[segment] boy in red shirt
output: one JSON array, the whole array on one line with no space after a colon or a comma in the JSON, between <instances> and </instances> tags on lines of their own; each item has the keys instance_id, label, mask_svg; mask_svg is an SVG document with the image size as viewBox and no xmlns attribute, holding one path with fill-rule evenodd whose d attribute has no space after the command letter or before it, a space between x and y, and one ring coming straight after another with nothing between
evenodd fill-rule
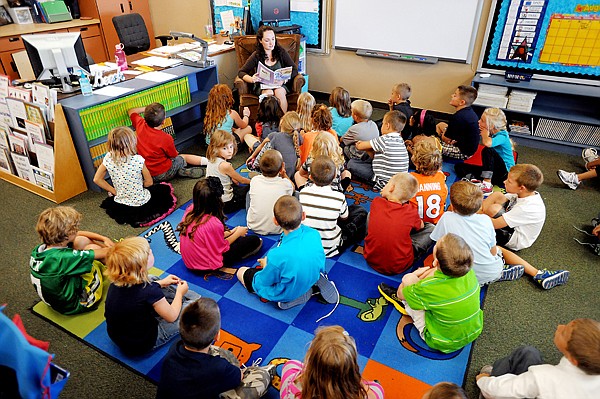
<instances>
[{"instance_id":1,"label":"boy in red shirt","mask_svg":"<svg viewBox=\"0 0 600 399\"><path fill-rule=\"evenodd\" d=\"M428 223L423 223L418 214L417 208L408 201L417 194L418 186L417 178L403 171L393 176L384 187L381 192L381 197L375 198L372 202L368 222L368 231L365 239L364 256L368 264L377 271L383 274L390 275L402 273L412 265L415 258L424 254L434 242L429 237L435 225Z\"/></svg>"},{"instance_id":2,"label":"boy in red shirt","mask_svg":"<svg viewBox=\"0 0 600 399\"><path fill-rule=\"evenodd\" d=\"M172 137L160 129L166 118L165 107L159 103L153 103L144 107L130 109L128 113L137 134L137 151L145 160L145 164L153 178L154 182L168 181L177 176L199 178L204 176L205 170L197 166L207 165L207 159L201 156L189 154L179 154L176 148ZM195 165L195 167L186 167L189 165ZM140 113L144 114L143 118Z\"/></svg>"}]
</instances>

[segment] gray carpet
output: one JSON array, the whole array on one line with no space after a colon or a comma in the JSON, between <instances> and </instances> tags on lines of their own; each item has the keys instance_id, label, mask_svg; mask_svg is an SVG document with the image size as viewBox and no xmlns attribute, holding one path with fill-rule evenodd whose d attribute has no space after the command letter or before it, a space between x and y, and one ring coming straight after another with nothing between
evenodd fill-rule
<instances>
[{"instance_id":1,"label":"gray carpet","mask_svg":"<svg viewBox=\"0 0 600 399\"><path fill-rule=\"evenodd\" d=\"M578 317L589 317L600 320L600 300L597 294L598 257L576 243L571 237L582 237L571 225L584 226L600 211L598 190L600 185L595 181L574 191L565 188L555 175L556 169L583 170L581 158L522 147L518 147L519 163L536 163L545 174L546 181L540 190L547 206L547 220L541 235L532 248L521 251L520 255L539 268L566 268L572 272L568 285L545 291L536 286L527 277L515 282L496 283L491 286L485 304L485 324L483 333L475 345L468 378L465 385L470 397L476 398L474 378L480 368L522 344L532 344L540 349L548 362L555 363L561 356L553 344L553 336L556 325ZM0 303L8 303L6 314L11 317L15 313L20 313L29 332L35 337L51 342L50 351L56 354L55 362L71 372L71 377L63 392L63 398L101 397L130 398L149 398L155 395L155 386L30 313L29 308L39 300L30 282L28 269L29 253L39 241L34 228L38 214L53 203L6 182L0 180L2 218L0 222L0 266L3 277L0 281ZM139 234L142 230L116 224L98 206L106 194L89 191L63 203L76 207L84 216L81 228L117 238ZM190 199L194 180L179 179L174 182L175 192L181 205ZM241 153L233 162L238 167L245 158L247 153Z\"/></svg>"}]
</instances>

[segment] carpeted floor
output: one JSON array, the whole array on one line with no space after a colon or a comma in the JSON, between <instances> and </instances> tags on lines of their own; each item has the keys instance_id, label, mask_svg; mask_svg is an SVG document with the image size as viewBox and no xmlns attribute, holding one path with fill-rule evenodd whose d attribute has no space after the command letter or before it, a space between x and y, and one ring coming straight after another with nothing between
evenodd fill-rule
<instances>
[{"instance_id":1,"label":"carpeted floor","mask_svg":"<svg viewBox=\"0 0 600 399\"><path fill-rule=\"evenodd\" d=\"M484 331L475 344L465 386L470 396L475 397L474 377L482 366L506 354L515 347L525 343L535 345L544 353L546 362L557 362L561 356L552 343L555 326L577 317L591 317L600 320L600 300L597 294L598 257L574 241L573 237L584 238L571 225L584 226L600 211L597 180L574 191L565 188L555 175L556 168L582 171L582 158L522 147L518 147L520 163L536 163L545 174L546 181L540 189L547 208L547 220L542 233L532 248L521 251L520 255L539 268L566 268L572 272L568 285L547 291L540 290L530 279L492 285L489 289L484 308L485 316ZM95 351L47 322L32 315L29 310L38 300L31 285L28 270L29 253L39 240L34 228L38 212L54 204L15 186L0 180L2 218L0 220L0 266L3 277L0 281L0 302L9 303L5 313L11 317L15 313L20 313L29 332L34 336L51 342L50 351L56 354L55 362L71 372L71 377L63 392L63 398L91 397L142 398L154 397L156 388L153 384ZM86 192L66 202L84 214L82 229L91 230L116 238L141 234L143 230L118 225L98 207L104 197L104 193ZM180 206L191 198L193 180L177 180L174 185ZM234 163L237 167L243 162L245 154L239 154Z\"/></svg>"}]
</instances>

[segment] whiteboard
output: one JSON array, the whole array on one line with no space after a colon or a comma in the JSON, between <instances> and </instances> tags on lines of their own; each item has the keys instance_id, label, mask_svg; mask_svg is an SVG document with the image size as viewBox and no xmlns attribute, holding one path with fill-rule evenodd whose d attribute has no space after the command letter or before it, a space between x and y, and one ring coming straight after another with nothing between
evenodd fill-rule
<instances>
[{"instance_id":1,"label":"whiteboard","mask_svg":"<svg viewBox=\"0 0 600 399\"><path fill-rule=\"evenodd\" d=\"M334 47L345 49L363 49L433 57L470 63L483 3L481 0L335 0L334 29Z\"/></svg>"}]
</instances>

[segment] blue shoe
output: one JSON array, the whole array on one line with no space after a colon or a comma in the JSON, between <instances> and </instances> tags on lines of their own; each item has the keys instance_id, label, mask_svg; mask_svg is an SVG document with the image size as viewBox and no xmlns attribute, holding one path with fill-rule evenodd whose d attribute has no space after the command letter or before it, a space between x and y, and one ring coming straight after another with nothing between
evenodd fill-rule
<instances>
[{"instance_id":1,"label":"blue shoe","mask_svg":"<svg viewBox=\"0 0 600 399\"><path fill-rule=\"evenodd\" d=\"M321 297L324 301L330 304L338 303L339 299L339 293L334 283L328 279L327 275L320 273L320 277L315 285L317 289L315 290Z\"/></svg>"},{"instance_id":2,"label":"blue shoe","mask_svg":"<svg viewBox=\"0 0 600 399\"><path fill-rule=\"evenodd\" d=\"M550 289L558 285L563 285L568 281L569 275L569 271L563 270L554 271L550 271L546 269L542 269L533 277L536 282L541 285L543 289Z\"/></svg>"},{"instance_id":3,"label":"blue shoe","mask_svg":"<svg viewBox=\"0 0 600 399\"><path fill-rule=\"evenodd\" d=\"M524 266L519 264L512 265L508 265L504 264L502 272L500 279L497 281L511 281L519 279L524 273Z\"/></svg>"},{"instance_id":4,"label":"blue shoe","mask_svg":"<svg viewBox=\"0 0 600 399\"><path fill-rule=\"evenodd\" d=\"M311 289L301 296L291 301L287 302L277 302L277 305L280 309L285 310L289 309L296 306L306 303L311 297L313 292L312 291L312 287Z\"/></svg>"}]
</instances>

